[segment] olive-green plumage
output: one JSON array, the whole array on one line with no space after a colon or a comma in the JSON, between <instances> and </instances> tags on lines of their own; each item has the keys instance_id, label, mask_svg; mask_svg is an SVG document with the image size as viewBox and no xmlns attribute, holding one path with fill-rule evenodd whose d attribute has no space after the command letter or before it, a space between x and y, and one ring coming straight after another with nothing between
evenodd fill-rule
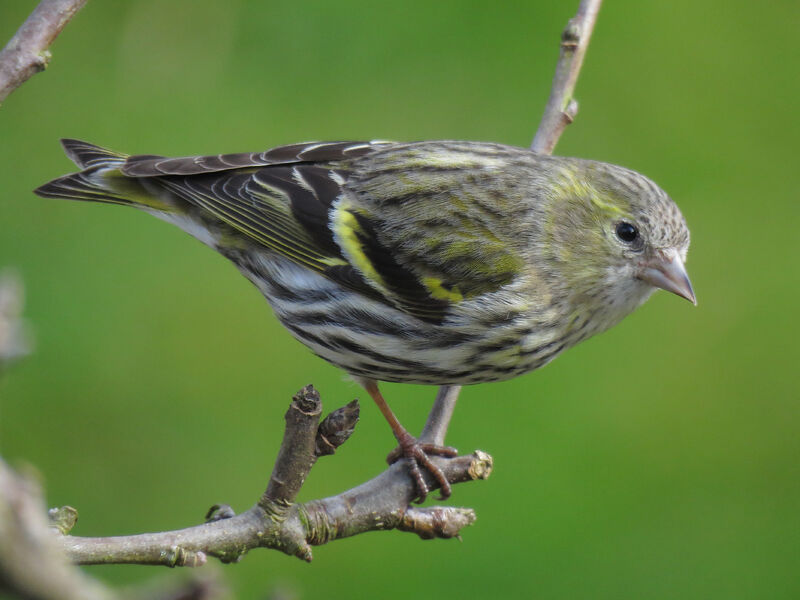
<instances>
[{"instance_id":1,"label":"olive-green plumage","mask_svg":"<svg viewBox=\"0 0 800 600\"><path fill-rule=\"evenodd\" d=\"M84 171L54 180L36 190L39 195L134 205L182 228L229 258L264 294L287 329L319 355L363 381L397 381L436 384L463 384L506 379L540 367L568 347L617 323L660 287L695 301L683 267L690 236L676 204L651 180L630 170L600 162L538 155L528 150L493 144L448 141L401 144L388 142L299 144L256 153L172 159L155 156L126 156L73 140L64 140L66 151Z\"/></svg>"}]
</instances>

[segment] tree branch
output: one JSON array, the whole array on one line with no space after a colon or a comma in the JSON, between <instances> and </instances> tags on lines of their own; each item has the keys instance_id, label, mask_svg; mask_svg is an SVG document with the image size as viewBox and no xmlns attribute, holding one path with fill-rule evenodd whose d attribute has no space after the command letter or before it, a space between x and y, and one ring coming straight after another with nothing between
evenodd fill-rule
<instances>
[{"instance_id":1,"label":"tree branch","mask_svg":"<svg viewBox=\"0 0 800 600\"><path fill-rule=\"evenodd\" d=\"M559 57L549 99L531 146L532 150L546 154L551 154L564 130L574 119L578 110L578 104L573 95L585 53L589 43L602 0L581 0L577 13L568 23L562 34L562 38Z\"/></svg>"},{"instance_id":2,"label":"tree branch","mask_svg":"<svg viewBox=\"0 0 800 600\"><path fill-rule=\"evenodd\" d=\"M280 503L289 504L294 500L316 460L316 437L322 405L319 395L311 385L305 387L295 395L285 416L286 426L283 441L267 488L258 504L261 508L266 508L272 503Z\"/></svg>"},{"instance_id":3,"label":"tree branch","mask_svg":"<svg viewBox=\"0 0 800 600\"><path fill-rule=\"evenodd\" d=\"M0 104L12 92L29 78L46 68L51 57L48 48L64 27L77 12L86 4L87 0L42 0L36 8L0 53Z\"/></svg>"},{"instance_id":4,"label":"tree branch","mask_svg":"<svg viewBox=\"0 0 800 600\"><path fill-rule=\"evenodd\" d=\"M456 405L461 388L461 386L443 386L439 388L433 407L430 412L420 437L420 441L424 443L432 443L439 446L444 446L446 433Z\"/></svg>"},{"instance_id":5,"label":"tree branch","mask_svg":"<svg viewBox=\"0 0 800 600\"><path fill-rule=\"evenodd\" d=\"M315 449L320 430L325 430L325 438L346 439L357 418L357 406L352 403L330 415L317 428L316 423L321 413L321 402L314 388L308 385L294 397L287 414L285 435L267 491L255 506L242 514L175 531L116 537L86 538L66 535L60 540L70 559L76 564L140 564L193 567L205 564L209 555L226 562L236 562L252 548L269 548L279 550L307 561L312 559L312 546L370 531L397 529L415 533L424 539L454 537L475 519L474 511L464 508L442 507L419 508L409 507L417 492L404 462L398 462L370 481L336 496L298 504L291 503L319 454ZM492 459L487 453L477 451L467 456L434 459L452 484L487 478L492 470ZM426 482L433 490L438 483L426 472ZM291 455L290 448L298 449L299 458Z\"/></svg>"},{"instance_id":6,"label":"tree branch","mask_svg":"<svg viewBox=\"0 0 800 600\"><path fill-rule=\"evenodd\" d=\"M72 567L60 549L48 522L40 488L31 477L26 477L15 472L0 459L0 596L7 592L18 595L14 597L35 599L56 598L67 600L109 600L116 597L113 592Z\"/></svg>"}]
</instances>

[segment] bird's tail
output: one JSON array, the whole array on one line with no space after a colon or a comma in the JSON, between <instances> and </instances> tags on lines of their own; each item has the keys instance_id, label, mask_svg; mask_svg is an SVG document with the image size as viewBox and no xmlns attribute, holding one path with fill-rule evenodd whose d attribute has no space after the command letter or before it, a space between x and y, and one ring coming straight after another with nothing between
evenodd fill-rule
<instances>
[{"instance_id":1,"label":"bird's tail","mask_svg":"<svg viewBox=\"0 0 800 600\"><path fill-rule=\"evenodd\" d=\"M125 176L120 170L129 156L88 143L73 139L62 139L61 142L67 155L82 171L62 176L51 181L34 190L37 195L49 198L58 198L137 206L160 210L168 210L169 206L158 198L147 192L135 178Z\"/></svg>"}]
</instances>

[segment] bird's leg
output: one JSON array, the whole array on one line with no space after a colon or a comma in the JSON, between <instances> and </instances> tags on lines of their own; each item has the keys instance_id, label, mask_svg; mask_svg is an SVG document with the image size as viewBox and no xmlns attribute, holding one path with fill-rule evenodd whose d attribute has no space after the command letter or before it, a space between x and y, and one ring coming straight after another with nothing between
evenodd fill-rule
<instances>
[{"instance_id":1,"label":"bird's leg","mask_svg":"<svg viewBox=\"0 0 800 600\"><path fill-rule=\"evenodd\" d=\"M453 448L421 443L409 433L400 423L386 402L374 381L367 381L364 386L389 424L400 446L387 456L387 462L392 463L403 457L408 459L410 473L415 482L419 494L415 502L421 503L427 498L428 488L422 475L420 465L429 471L440 485L441 492L440 499L445 501L451 494L451 487L442 470L431 461L428 455L435 455L453 457L457 455L457 451Z\"/></svg>"}]
</instances>

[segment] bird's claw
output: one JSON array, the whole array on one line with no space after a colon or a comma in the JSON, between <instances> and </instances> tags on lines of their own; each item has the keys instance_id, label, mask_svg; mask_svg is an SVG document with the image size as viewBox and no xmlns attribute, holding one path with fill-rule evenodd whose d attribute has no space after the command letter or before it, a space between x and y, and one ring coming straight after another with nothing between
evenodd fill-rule
<instances>
[{"instance_id":1,"label":"bird's claw","mask_svg":"<svg viewBox=\"0 0 800 600\"><path fill-rule=\"evenodd\" d=\"M441 492L438 500L445 500L450 497L452 489L450 484L443 472L430 458L430 456L456 457L458 452L455 448L435 445L430 443L421 443L409 435L407 439L400 440L400 445L387 456L387 463L392 464L402 458L408 458L409 470L410 474L415 483L419 495L414 499L414 503L423 503L427 497L429 489L421 470L420 466L427 470L434 478L438 482Z\"/></svg>"}]
</instances>

